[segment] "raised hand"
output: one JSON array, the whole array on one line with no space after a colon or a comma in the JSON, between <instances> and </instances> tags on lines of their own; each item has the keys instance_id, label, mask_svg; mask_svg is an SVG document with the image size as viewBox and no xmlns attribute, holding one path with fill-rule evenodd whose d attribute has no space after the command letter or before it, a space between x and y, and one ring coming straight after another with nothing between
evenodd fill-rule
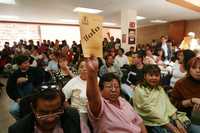
<instances>
[{"instance_id":1,"label":"raised hand","mask_svg":"<svg viewBox=\"0 0 200 133\"><path fill-rule=\"evenodd\" d=\"M87 58L86 62L87 72L88 70L88 75L95 74L99 73L98 72L98 61L96 57L92 56L88 58Z\"/></svg>"}]
</instances>

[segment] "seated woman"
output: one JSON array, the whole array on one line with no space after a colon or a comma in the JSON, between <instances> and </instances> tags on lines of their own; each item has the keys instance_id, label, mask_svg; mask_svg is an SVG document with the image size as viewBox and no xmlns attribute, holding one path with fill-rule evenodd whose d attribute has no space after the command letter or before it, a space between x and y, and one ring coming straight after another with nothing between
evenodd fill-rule
<instances>
[{"instance_id":1,"label":"seated woman","mask_svg":"<svg viewBox=\"0 0 200 133\"><path fill-rule=\"evenodd\" d=\"M120 82L118 78L115 74L111 73L108 73L104 75L100 78L99 86L99 88L97 84L98 82L97 78L98 72L98 65L97 61L94 57L90 57L87 61L86 65L88 74L87 81L87 87L88 109L88 114L89 118L94 130L94 133L146 133L146 129L143 123L143 120L134 111L130 104L124 99L120 97Z\"/></svg>"},{"instance_id":2,"label":"seated woman","mask_svg":"<svg viewBox=\"0 0 200 133\"><path fill-rule=\"evenodd\" d=\"M171 103L163 88L159 85L160 83L160 76L161 76L160 72L160 68L156 65L146 65L144 69L144 82L136 86L134 94L133 101L134 108L144 120L144 123L147 128L148 132L153 133L186 133L190 122L189 120L184 113L180 112L177 112L177 110Z\"/></svg>"},{"instance_id":3,"label":"seated woman","mask_svg":"<svg viewBox=\"0 0 200 133\"><path fill-rule=\"evenodd\" d=\"M191 58L195 57L195 53L193 51L189 50L181 50L183 51L179 51L177 54L177 60L174 65L172 71L172 77L170 82L170 86L173 87L174 87L174 86L176 82L177 81L185 76L187 72L186 71L188 68L188 62Z\"/></svg>"},{"instance_id":4,"label":"seated woman","mask_svg":"<svg viewBox=\"0 0 200 133\"><path fill-rule=\"evenodd\" d=\"M172 96L174 104L178 107L177 108L183 111L187 112L188 117L191 117L192 112L200 112L200 73L200 57L193 57L189 62L189 67L187 76L177 81L172 91ZM192 128L193 132L198 133L200 130L200 125L198 124L197 126L192 120ZM197 129L196 130L196 131L193 130Z\"/></svg>"},{"instance_id":5,"label":"seated woman","mask_svg":"<svg viewBox=\"0 0 200 133\"><path fill-rule=\"evenodd\" d=\"M78 109L81 119L84 123L83 123L86 129L89 130L89 126L87 126L88 121L87 108L87 99L86 95L87 75L86 63L85 61L81 61L79 67L79 75L71 79L62 89L63 92L66 98L65 106L71 105L71 107Z\"/></svg>"},{"instance_id":6,"label":"seated woman","mask_svg":"<svg viewBox=\"0 0 200 133\"><path fill-rule=\"evenodd\" d=\"M56 52L52 53L49 53L49 57L50 61L49 60L48 65L45 70L50 72L50 73L58 71L58 61L56 56Z\"/></svg>"},{"instance_id":7,"label":"seated woman","mask_svg":"<svg viewBox=\"0 0 200 133\"><path fill-rule=\"evenodd\" d=\"M64 56L60 57L62 58L58 58L58 66L59 70L57 72L53 73L53 81L59 85L59 88L63 88L66 83L72 78L74 77L74 75L72 71L70 69L68 65L68 62L66 57Z\"/></svg>"}]
</instances>

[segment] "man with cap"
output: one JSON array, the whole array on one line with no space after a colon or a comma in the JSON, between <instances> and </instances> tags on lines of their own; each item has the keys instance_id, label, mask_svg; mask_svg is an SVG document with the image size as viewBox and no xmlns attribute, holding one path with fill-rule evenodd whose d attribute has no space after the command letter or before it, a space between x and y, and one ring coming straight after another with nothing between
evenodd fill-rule
<instances>
[{"instance_id":1,"label":"man with cap","mask_svg":"<svg viewBox=\"0 0 200 133\"><path fill-rule=\"evenodd\" d=\"M18 64L18 69L12 74L9 77L7 82L7 86L6 90L9 97L13 100L11 104L10 111L11 114L16 120L20 118L20 114L19 103L22 98L28 95L32 92L33 87L35 87L41 84L44 78L44 74L42 70L38 68L36 68L30 67L29 57L24 55L20 55L15 58L15 59L17 66Z\"/></svg>"}]
</instances>

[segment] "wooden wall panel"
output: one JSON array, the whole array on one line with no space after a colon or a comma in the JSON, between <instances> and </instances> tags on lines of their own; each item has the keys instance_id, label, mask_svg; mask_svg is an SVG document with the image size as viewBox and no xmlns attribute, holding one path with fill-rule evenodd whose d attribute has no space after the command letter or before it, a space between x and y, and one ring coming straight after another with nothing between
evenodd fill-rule
<instances>
[{"instance_id":1,"label":"wooden wall panel","mask_svg":"<svg viewBox=\"0 0 200 133\"><path fill-rule=\"evenodd\" d=\"M138 44L143 44L152 43L150 42L154 39L158 41L159 41L159 38L163 35L168 35L168 32L169 24L160 24L156 25L149 26L143 27L141 27L137 29L137 40Z\"/></svg>"},{"instance_id":2,"label":"wooden wall panel","mask_svg":"<svg viewBox=\"0 0 200 133\"><path fill-rule=\"evenodd\" d=\"M185 31L186 34L190 32L194 32L196 34L196 38L199 38L200 40L200 19L198 20L191 20L186 22L186 33Z\"/></svg>"},{"instance_id":3,"label":"wooden wall panel","mask_svg":"<svg viewBox=\"0 0 200 133\"><path fill-rule=\"evenodd\" d=\"M175 45L180 45L180 44L183 39L185 35L186 23L186 21L174 21L176 22L171 22L169 25L169 29L168 36L170 40L173 40Z\"/></svg>"}]
</instances>

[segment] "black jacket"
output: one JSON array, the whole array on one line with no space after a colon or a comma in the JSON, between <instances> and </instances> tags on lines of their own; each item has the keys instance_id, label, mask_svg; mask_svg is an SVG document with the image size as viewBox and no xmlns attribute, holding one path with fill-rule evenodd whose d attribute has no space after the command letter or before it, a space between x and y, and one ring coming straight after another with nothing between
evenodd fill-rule
<instances>
[{"instance_id":1,"label":"black jacket","mask_svg":"<svg viewBox=\"0 0 200 133\"><path fill-rule=\"evenodd\" d=\"M21 98L21 97L18 91L17 90L17 83L16 83L18 78L21 77L28 77L28 81L26 82L31 82L33 86L34 87L38 86L44 81L44 77L45 75L43 70L39 68L36 68L30 67L28 71L27 72L23 72L19 69L15 71L12 75L10 75L7 82L7 86L6 90L9 97L15 101L16 99Z\"/></svg>"},{"instance_id":2,"label":"black jacket","mask_svg":"<svg viewBox=\"0 0 200 133\"><path fill-rule=\"evenodd\" d=\"M63 128L64 132L65 133L81 133L80 122L80 118L79 114L77 110L69 107L69 108L66 109L64 113L61 117L61 127ZM33 112L22 119L18 121L14 124L9 127L8 132L9 133L34 133L34 128L35 118Z\"/></svg>"}]
</instances>

